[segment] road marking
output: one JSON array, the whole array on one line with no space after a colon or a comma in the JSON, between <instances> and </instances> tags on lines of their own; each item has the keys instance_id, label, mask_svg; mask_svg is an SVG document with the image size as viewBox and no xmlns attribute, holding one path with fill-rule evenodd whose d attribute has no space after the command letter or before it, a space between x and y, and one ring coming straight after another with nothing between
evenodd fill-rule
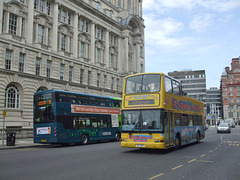
<instances>
[{"instance_id":1,"label":"road marking","mask_svg":"<svg viewBox=\"0 0 240 180\"><path fill-rule=\"evenodd\" d=\"M203 154L199 157L203 157L207 155L206 154Z\"/></svg>"},{"instance_id":2,"label":"road marking","mask_svg":"<svg viewBox=\"0 0 240 180\"><path fill-rule=\"evenodd\" d=\"M208 152L211 153L214 151L212 150L210 151Z\"/></svg>"},{"instance_id":3,"label":"road marking","mask_svg":"<svg viewBox=\"0 0 240 180\"><path fill-rule=\"evenodd\" d=\"M175 170L183 166L184 165L180 165L178 166L171 169L174 170Z\"/></svg>"},{"instance_id":4,"label":"road marking","mask_svg":"<svg viewBox=\"0 0 240 180\"><path fill-rule=\"evenodd\" d=\"M217 150L219 148L217 147L214 149Z\"/></svg>"},{"instance_id":5,"label":"road marking","mask_svg":"<svg viewBox=\"0 0 240 180\"><path fill-rule=\"evenodd\" d=\"M194 161L196 161L196 159L193 159L187 162L190 163Z\"/></svg>"},{"instance_id":6,"label":"road marking","mask_svg":"<svg viewBox=\"0 0 240 180\"><path fill-rule=\"evenodd\" d=\"M148 179L151 180L152 180L165 174L163 173L161 173L157 175L150 178Z\"/></svg>"},{"instance_id":7,"label":"road marking","mask_svg":"<svg viewBox=\"0 0 240 180\"><path fill-rule=\"evenodd\" d=\"M214 163L214 161L201 160L197 160L195 161L202 162Z\"/></svg>"}]
</instances>

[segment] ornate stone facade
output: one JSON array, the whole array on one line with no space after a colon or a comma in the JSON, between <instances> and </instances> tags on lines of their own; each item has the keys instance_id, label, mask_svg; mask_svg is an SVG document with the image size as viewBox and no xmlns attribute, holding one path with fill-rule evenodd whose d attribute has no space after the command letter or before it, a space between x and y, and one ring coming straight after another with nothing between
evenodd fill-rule
<instances>
[{"instance_id":1,"label":"ornate stone facade","mask_svg":"<svg viewBox=\"0 0 240 180\"><path fill-rule=\"evenodd\" d=\"M142 0L35 0L4 0L0 2L0 115L5 108L7 112L5 127L32 128L33 110L33 96L35 92L47 89L59 89L93 94L118 97L121 97L124 77L130 74L145 72L144 43L144 22L142 18ZM0 126L2 126L2 117L0 121Z\"/></svg>"},{"instance_id":2,"label":"ornate stone facade","mask_svg":"<svg viewBox=\"0 0 240 180\"><path fill-rule=\"evenodd\" d=\"M221 80L222 103L223 107L223 119L227 119L231 118L234 119L235 122L239 124L240 122L240 58L232 58L231 67L225 67L225 71L222 73Z\"/></svg>"}]
</instances>

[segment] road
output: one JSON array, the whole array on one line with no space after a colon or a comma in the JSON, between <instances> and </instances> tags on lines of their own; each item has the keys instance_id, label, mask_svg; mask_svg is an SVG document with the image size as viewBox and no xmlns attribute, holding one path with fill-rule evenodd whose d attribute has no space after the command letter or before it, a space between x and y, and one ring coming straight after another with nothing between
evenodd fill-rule
<instances>
[{"instance_id":1,"label":"road","mask_svg":"<svg viewBox=\"0 0 240 180\"><path fill-rule=\"evenodd\" d=\"M96 143L85 145L79 145L66 147L52 146L4 150L0 150L0 179L5 180L26 180L30 179L41 180L49 179L54 180L78 179L83 180L159 180L164 179L170 180L189 179L196 180L200 179L209 180L235 180L239 179L240 175L240 127L232 128L232 133L228 134L217 134L216 129L212 128L206 131L206 138L198 144L192 144L175 151L127 149L120 147L120 142L112 142Z\"/></svg>"}]
</instances>

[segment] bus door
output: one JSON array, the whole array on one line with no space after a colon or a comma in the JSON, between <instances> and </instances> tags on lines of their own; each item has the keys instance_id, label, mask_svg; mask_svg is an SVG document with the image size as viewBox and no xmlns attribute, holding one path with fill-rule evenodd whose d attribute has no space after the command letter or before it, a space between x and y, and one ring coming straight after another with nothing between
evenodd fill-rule
<instances>
[{"instance_id":1,"label":"bus door","mask_svg":"<svg viewBox=\"0 0 240 180\"><path fill-rule=\"evenodd\" d=\"M165 119L164 117L165 121L164 123L165 125L165 143L166 147L168 147L172 145L173 145L174 141L174 135L173 120L173 113L170 111L166 112L165 113Z\"/></svg>"},{"instance_id":2,"label":"bus door","mask_svg":"<svg viewBox=\"0 0 240 180\"><path fill-rule=\"evenodd\" d=\"M169 128L169 117L168 119L169 115L168 112L165 112L164 123L165 129L164 127L165 131L165 146L168 147L169 147L170 141L169 143L170 140L169 131L170 133Z\"/></svg>"},{"instance_id":3,"label":"bus door","mask_svg":"<svg viewBox=\"0 0 240 180\"><path fill-rule=\"evenodd\" d=\"M169 114L169 132L170 136L169 134L170 142L170 146L173 146L174 144L174 133L173 118L173 112L170 111Z\"/></svg>"}]
</instances>

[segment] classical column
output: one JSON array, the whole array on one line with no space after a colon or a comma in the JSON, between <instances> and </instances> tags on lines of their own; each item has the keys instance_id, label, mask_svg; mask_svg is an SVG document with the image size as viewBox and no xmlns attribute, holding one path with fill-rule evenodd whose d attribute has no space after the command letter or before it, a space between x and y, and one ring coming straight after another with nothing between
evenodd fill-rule
<instances>
[{"instance_id":1,"label":"classical column","mask_svg":"<svg viewBox=\"0 0 240 180\"><path fill-rule=\"evenodd\" d=\"M92 22L91 27L91 38L90 53L90 58L92 63L94 63L95 59L95 24L96 23Z\"/></svg>"},{"instance_id":2,"label":"classical column","mask_svg":"<svg viewBox=\"0 0 240 180\"><path fill-rule=\"evenodd\" d=\"M123 70L128 73L128 63L129 59L128 58L129 54L128 47L128 41L129 37L126 36L124 39L124 59Z\"/></svg>"},{"instance_id":3,"label":"classical column","mask_svg":"<svg viewBox=\"0 0 240 180\"><path fill-rule=\"evenodd\" d=\"M137 0L136 4L136 8L137 10L136 15L140 16L139 15L140 4L139 0Z\"/></svg>"},{"instance_id":4,"label":"classical column","mask_svg":"<svg viewBox=\"0 0 240 180\"><path fill-rule=\"evenodd\" d=\"M53 18L53 22L52 37L52 51L57 52L58 38L58 3L54 3Z\"/></svg>"},{"instance_id":5,"label":"classical column","mask_svg":"<svg viewBox=\"0 0 240 180\"><path fill-rule=\"evenodd\" d=\"M5 33L9 33L9 21L10 13L7 11L5 11L5 21L6 19L4 31Z\"/></svg>"},{"instance_id":6,"label":"classical column","mask_svg":"<svg viewBox=\"0 0 240 180\"><path fill-rule=\"evenodd\" d=\"M122 59L121 56L122 58L121 54L122 50L121 52L121 39L122 38L118 37L118 49L117 62L117 70L118 68L120 72L122 72L122 68L121 59Z\"/></svg>"},{"instance_id":7,"label":"classical column","mask_svg":"<svg viewBox=\"0 0 240 180\"><path fill-rule=\"evenodd\" d=\"M4 33L2 31L2 27L3 13L3 1L1 0L0 3L0 34Z\"/></svg>"},{"instance_id":8,"label":"classical column","mask_svg":"<svg viewBox=\"0 0 240 180\"><path fill-rule=\"evenodd\" d=\"M49 33L48 35L49 31L49 28L45 27L45 35L44 42L46 45L50 45L47 43L49 43L48 41L49 37L48 39Z\"/></svg>"},{"instance_id":9,"label":"classical column","mask_svg":"<svg viewBox=\"0 0 240 180\"><path fill-rule=\"evenodd\" d=\"M107 68L110 67L109 62L109 30L106 30L106 37L105 35L106 39L106 42L105 40L106 44L105 48L105 52L104 59L105 57L104 63L105 63Z\"/></svg>"},{"instance_id":10,"label":"classical column","mask_svg":"<svg viewBox=\"0 0 240 180\"><path fill-rule=\"evenodd\" d=\"M32 44L33 42L33 17L34 19L33 15L34 17L33 11L34 13L34 1L32 0L32 1L30 0L28 5L28 18L27 22L26 39L26 43L28 44Z\"/></svg>"},{"instance_id":11,"label":"classical column","mask_svg":"<svg viewBox=\"0 0 240 180\"><path fill-rule=\"evenodd\" d=\"M76 13L74 14L73 27L73 58L77 58L78 56L78 14Z\"/></svg>"},{"instance_id":12,"label":"classical column","mask_svg":"<svg viewBox=\"0 0 240 180\"><path fill-rule=\"evenodd\" d=\"M142 17L142 0L140 0L140 17Z\"/></svg>"},{"instance_id":13,"label":"classical column","mask_svg":"<svg viewBox=\"0 0 240 180\"><path fill-rule=\"evenodd\" d=\"M38 43L38 24L36 22L34 25L35 32L34 30L35 34L35 39L33 39L33 43Z\"/></svg>"}]
</instances>

